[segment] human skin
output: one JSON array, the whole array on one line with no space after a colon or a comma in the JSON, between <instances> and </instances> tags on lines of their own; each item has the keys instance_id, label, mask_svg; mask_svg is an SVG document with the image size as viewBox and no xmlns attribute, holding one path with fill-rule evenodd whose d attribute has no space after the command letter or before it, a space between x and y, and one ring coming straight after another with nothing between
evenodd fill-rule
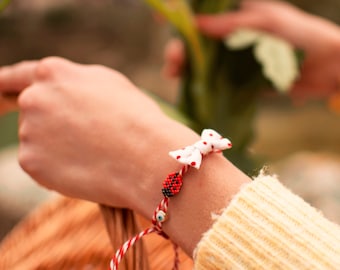
<instances>
[{"instance_id":1,"label":"human skin","mask_svg":"<svg viewBox=\"0 0 340 270\"><path fill-rule=\"evenodd\" d=\"M202 33L208 36L219 39L227 36L234 31L240 28L249 28L264 31L270 33L286 40L296 47L304 51L305 57L301 69L301 73L300 77L293 86L290 93L294 99L301 100L308 98L322 98L330 96L340 90L339 86L340 82L340 28L336 25L322 18L306 13L287 3L278 1L260 0L250 0L242 2L239 10L218 15L208 16L203 15L197 16L196 25ZM180 75L182 67L185 61L184 56L183 44L177 40L170 42L165 51L165 60L164 74L171 77L176 77Z\"/></svg>"},{"instance_id":2,"label":"human skin","mask_svg":"<svg viewBox=\"0 0 340 270\"><path fill-rule=\"evenodd\" d=\"M199 136L188 128L169 118L163 113L155 102L145 95L125 77L116 71L100 66L76 64L61 58L51 57L37 61L24 62L0 68L0 93L18 94L19 124L19 150L18 157L21 167L39 184L68 196L84 199L115 207L123 207L132 209L149 219L162 198L161 190L162 182L169 173L179 170L182 166L168 156L168 152L192 144L199 140ZM241 172L220 154L213 154L206 156L200 170L190 169L184 178L184 185L180 194L170 200L169 218L164 225L164 231L190 255L203 234L212 224L211 214L216 213L223 209L244 183L250 182L249 178Z\"/></svg>"}]
</instances>

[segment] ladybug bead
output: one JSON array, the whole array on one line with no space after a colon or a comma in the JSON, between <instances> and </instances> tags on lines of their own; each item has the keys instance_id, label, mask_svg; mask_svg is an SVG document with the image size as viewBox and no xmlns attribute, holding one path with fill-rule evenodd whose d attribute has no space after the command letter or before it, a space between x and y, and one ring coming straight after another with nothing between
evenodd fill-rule
<instances>
[{"instance_id":1,"label":"ladybug bead","mask_svg":"<svg viewBox=\"0 0 340 270\"><path fill-rule=\"evenodd\" d=\"M172 173L167 176L163 183L163 187L162 192L165 197L171 197L179 193L183 183L182 175L180 175L177 171L176 173Z\"/></svg>"}]
</instances>

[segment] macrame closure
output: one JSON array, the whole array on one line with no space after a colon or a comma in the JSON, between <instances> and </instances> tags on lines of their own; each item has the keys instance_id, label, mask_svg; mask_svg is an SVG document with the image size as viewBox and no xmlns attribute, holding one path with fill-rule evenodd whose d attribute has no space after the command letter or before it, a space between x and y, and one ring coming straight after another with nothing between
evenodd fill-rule
<instances>
[{"instance_id":1,"label":"macrame closure","mask_svg":"<svg viewBox=\"0 0 340 270\"><path fill-rule=\"evenodd\" d=\"M152 233L156 233L168 239L169 237L162 231L162 225L168 218L167 214L170 197L172 197L179 193L182 187L184 174L192 167L199 169L204 156L210 153L217 153L232 147L231 143L228 139L224 138L214 130L210 129L206 129L202 131L201 140L192 145L176 151L171 151L169 155L184 165L180 171L169 174L163 182L162 193L164 197L155 210L151 221L153 226L143 231L126 241L116 252L110 263L110 270L118 270L118 265L130 247L134 245L139 239L148 234ZM173 270L177 270L179 266L179 260L178 256L177 245L174 243L175 256Z\"/></svg>"}]
</instances>

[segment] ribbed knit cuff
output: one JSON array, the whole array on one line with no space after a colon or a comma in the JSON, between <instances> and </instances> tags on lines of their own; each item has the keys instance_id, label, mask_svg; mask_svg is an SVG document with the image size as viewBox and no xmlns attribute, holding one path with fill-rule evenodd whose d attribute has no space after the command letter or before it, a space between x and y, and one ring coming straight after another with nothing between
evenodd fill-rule
<instances>
[{"instance_id":1,"label":"ribbed knit cuff","mask_svg":"<svg viewBox=\"0 0 340 270\"><path fill-rule=\"evenodd\" d=\"M220 217L216 221L213 226L203 237L195 250L195 269L292 269L340 269L340 227L324 218L322 214L280 184L275 177L261 175L251 183L244 187L235 197Z\"/></svg>"}]
</instances>

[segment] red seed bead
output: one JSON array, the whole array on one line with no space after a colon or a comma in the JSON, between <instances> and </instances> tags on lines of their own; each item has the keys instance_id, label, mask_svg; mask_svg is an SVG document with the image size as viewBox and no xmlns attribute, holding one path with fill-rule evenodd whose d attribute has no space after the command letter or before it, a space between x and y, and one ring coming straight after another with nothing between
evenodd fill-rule
<instances>
[{"instance_id":1,"label":"red seed bead","mask_svg":"<svg viewBox=\"0 0 340 270\"><path fill-rule=\"evenodd\" d=\"M163 187L162 192L165 197L171 197L175 195L180 192L183 182L182 175L180 175L177 171L176 173L172 173L167 176L163 183Z\"/></svg>"}]
</instances>

